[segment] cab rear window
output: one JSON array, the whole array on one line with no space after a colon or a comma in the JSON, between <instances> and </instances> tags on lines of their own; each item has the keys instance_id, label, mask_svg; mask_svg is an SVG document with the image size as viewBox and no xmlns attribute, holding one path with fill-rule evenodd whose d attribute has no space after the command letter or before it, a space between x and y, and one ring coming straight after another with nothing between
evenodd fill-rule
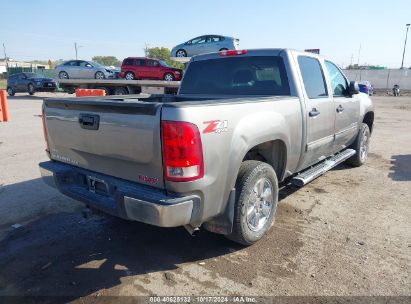
<instances>
[{"instance_id":1,"label":"cab rear window","mask_svg":"<svg viewBox=\"0 0 411 304\"><path fill-rule=\"evenodd\" d=\"M273 95L290 96L290 90L284 63L282 58L278 56L248 56L244 57L230 57L196 61L190 63L180 89L180 94L196 94L219 95Z\"/></svg>"}]
</instances>

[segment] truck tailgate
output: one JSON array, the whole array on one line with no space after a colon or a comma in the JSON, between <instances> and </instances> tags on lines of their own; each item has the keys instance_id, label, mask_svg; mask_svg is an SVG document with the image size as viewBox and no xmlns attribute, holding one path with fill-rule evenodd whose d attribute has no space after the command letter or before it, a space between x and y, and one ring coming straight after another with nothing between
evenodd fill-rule
<instances>
[{"instance_id":1,"label":"truck tailgate","mask_svg":"<svg viewBox=\"0 0 411 304\"><path fill-rule=\"evenodd\" d=\"M51 159L71 164L83 168L128 180L151 185L158 188L164 188L162 162L160 125L161 113L161 103L145 103L135 99L118 99L69 98L65 99L49 99L44 101L43 108Z\"/></svg>"}]
</instances>

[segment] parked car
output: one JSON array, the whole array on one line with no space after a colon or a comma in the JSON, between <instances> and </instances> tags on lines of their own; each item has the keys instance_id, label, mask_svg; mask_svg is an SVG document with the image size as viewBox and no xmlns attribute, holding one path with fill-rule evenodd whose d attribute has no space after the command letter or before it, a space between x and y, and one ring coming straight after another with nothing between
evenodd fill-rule
<instances>
[{"instance_id":1,"label":"parked car","mask_svg":"<svg viewBox=\"0 0 411 304\"><path fill-rule=\"evenodd\" d=\"M263 50L235 50L198 56L189 63L177 96L125 97L126 101L117 97L110 99L92 99L54 98L43 101L43 120L47 151L50 160L39 164L45 182L70 197L83 202L88 206L122 218L164 227L184 226L192 234L198 233L200 226L210 231L226 235L230 239L244 245L250 245L262 238L272 224L278 201L279 183L290 179L296 186L302 186L344 161L355 167L363 165L367 159L374 118L373 104L369 96L359 93L357 82L349 82L337 65L330 60L315 54L285 49L267 49Z\"/></svg>"},{"instance_id":2,"label":"parked car","mask_svg":"<svg viewBox=\"0 0 411 304\"><path fill-rule=\"evenodd\" d=\"M31 95L35 94L35 92L53 92L56 90L57 86L56 82L53 79L45 77L37 73L29 72L22 72L24 73L19 73L8 76L7 81L7 91L9 96L13 96L16 93L27 92Z\"/></svg>"},{"instance_id":3,"label":"parked car","mask_svg":"<svg viewBox=\"0 0 411 304\"><path fill-rule=\"evenodd\" d=\"M119 76L128 80L141 79L150 79L159 80L174 81L178 81L182 79L183 71L179 69L168 66L164 61L150 58L142 57L129 57L124 59L121 66L121 71Z\"/></svg>"},{"instance_id":4,"label":"parked car","mask_svg":"<svg viewBox=\"0 0 411 304\"><path fill-rule=\"evenodd\" d=\"M106 68L98 63L90 61L78 60L71 60L59 65L55 67L55 69L60 79L95 79L115 78L115 73L109 69Z\"/></svg>"},{"instance_id":5,"label":"parked car","mask_svg":"<svg viewBox=\"0 0 411 304\"><path fill-rule=\"evenodd\" d=\"M373 87L369 81L363 81L358 83L360 91L361 92L368 94L370 96L374 95L373 94Z\"/></svg>"},{"instance_id":6,"label":"parked car","mask_svg":"<svg viewBox=\"0 0 411 304\"><path fill-rule=\"evenodd\" d=\"M235 38L222 36L218 35L202 35L204 36L197 37L186 42L178 45L174 47L171 51L171 56L178 57L190 57L196 55L221 51L228 50L235 50L239 48L239 39Z\"/></svg>"}]
</instances>

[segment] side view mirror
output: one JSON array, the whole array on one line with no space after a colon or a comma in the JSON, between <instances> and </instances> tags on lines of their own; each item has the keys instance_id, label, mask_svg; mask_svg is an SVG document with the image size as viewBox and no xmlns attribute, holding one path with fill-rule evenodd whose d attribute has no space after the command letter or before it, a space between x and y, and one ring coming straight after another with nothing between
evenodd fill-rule
<instances>
[{"instance_id":1,"label":"side view mirror","mask_svg":"<svg viewBox=\"0 0 411 304\"><path fill-rule=\"evenodd\" d=\"M349 88L349 93L351 96L355 94L358 94L359 92L359 86L357 82L355 81L350 81Z\"/></svg>"}]
</instances>

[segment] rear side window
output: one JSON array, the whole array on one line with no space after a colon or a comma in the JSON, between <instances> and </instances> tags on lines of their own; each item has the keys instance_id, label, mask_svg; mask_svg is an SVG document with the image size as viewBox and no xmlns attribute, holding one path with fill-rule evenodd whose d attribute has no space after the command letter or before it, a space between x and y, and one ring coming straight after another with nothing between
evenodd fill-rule
<instances>
[{"instance_id":1,"label":"rear side window","mask_svg":"<svg viewBox=\"0 0 411 304\"><path fill-rule=\"evenodd\" d=\"M298 62L302 76L305 88L307 94L309 99L322 98L328 96L328 92L327 92L325 79L320 63L317 59L310 57L302 56L298 56Z\"/></svg>"},{"instance_id":2,"label":"rear side window","mask_svg":"<svg viewBox=\"0 0 411 304\"><path fill-rule=\"evenodd\" d=\"M136 59L134 63L135 66L144 66L144 60L140 59Z\"/></svg>"},{"instance_id":3,"label":"rear side window","mask_svg":"<svg viewBox=\"0 0 411 304\"><path fill-rule=\"evenodd\" d=\"M348 84L346 79L339 69L338 70L337 66L332 63L328 61L325 61L326 68L329 76L333 93L333 96L343 96L347 95L348 88Z\"/></svg>"},{"instance_id":4,"label":"rear side window","mask_svg":"<svg viewBox=\"0 0 411 304\"><path fill-rule=\"evenodd\" d=\"M223 37L219 36L208 36L207 41L208 42L213 43L211 42L216 42L223 41L224 39Z\"/></svg>"},{"instance_id":5,"label":"rear side window","mask_svg":"<svg viewBox=\"0 0 411 304\"><path fill-rule=\"evenodd\" d=\"M290 95L289 85L283 59L278 56L247 56L243 57L229 57L197 61L190 63L180 89L180 94L196 94L219 95Z\"/></svg>"},{"instance_id":6,"label":"rear side window","mask_svg":"<svg viewBox=\"0 0 411 304\"><path fill-rule=\"evenodd\" d=\"M154 60L147 60L147 66L153 67L157 67L159 64L159 62Z\"/></svg>"},{"instance_id":7,"label":"rear side window","mask_svg":"<svg viewBox=\"0 0 411 304\"><path fill-rule=\"evenodd\" d=\"M128 58L123 61L123 65L128 65L126 66L132 65L133 61L133 59L129 58Z\"/></svg>"}]
</instances>

